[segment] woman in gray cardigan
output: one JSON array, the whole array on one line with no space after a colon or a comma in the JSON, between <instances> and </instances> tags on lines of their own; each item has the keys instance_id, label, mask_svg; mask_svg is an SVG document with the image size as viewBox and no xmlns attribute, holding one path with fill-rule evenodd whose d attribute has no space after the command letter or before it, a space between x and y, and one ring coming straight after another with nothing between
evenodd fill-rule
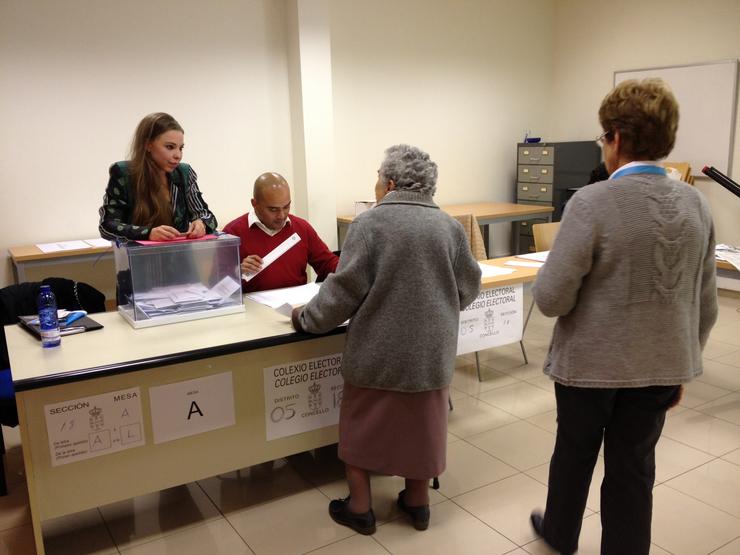
<instances>
[{"instance_id":1,"label":"woman in gray cardigan","mask_svg":"<svg viewBox=\"0 0 740 555\"><path fill-rule=\"evenodd\" d=\"M349 228L336 272L327 278L316 297L292 316L297 330L323 334L350 318L342 364L344 387L339 426L339 456L345 463L350 497L330 502L329 513L335 521L365 535L375 532L375 518L372 510L369 472L402 476L407 480L396 504L410 516L415 527L421 531L429 525L428 482L445 469L448 390L454 369L460 311L475 299L480 289L480 269L472 254L462 226L433 203L438 168L425 152L405 144L389 148L379 170L375 190L378 206L358 216Z\"/></svg>"},{"instance_id":2,"label":"woman in gray cardigan","mask_svg":"<svg viewBox=\"0 0 740 555\"><path fill-rule=\"evenodd\" d=\"M605 474L601 487L602 554L648 554L650 548L653 486L655 477L655 447L662 431L667 409L679 401L682 385L702 373L702 351L717 316L713 224L707 202L695 188L667 177L664 169L655 162L672 152L678 123L678 106L672 93L658 80L624 81L605 97L598 113L604 133L598 138L610 179L584 188L569 200L555 243L535 282L534 296L540 310L547 316L558 316L544 370L555 382L558 425L556 443L550 466L546 513L534 512L531 517L533 528L549 545L565 555L576 551L592 473L603 438Z\"/></svg>"}]
</instances>

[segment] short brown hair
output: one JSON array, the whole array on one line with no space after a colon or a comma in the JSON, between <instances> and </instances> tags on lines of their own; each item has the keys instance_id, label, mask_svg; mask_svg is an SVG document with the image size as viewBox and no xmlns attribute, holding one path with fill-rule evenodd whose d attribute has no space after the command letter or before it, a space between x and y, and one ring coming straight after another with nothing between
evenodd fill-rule
<instances>
[{"instance_id":1,"label":"short brown hair","mask_svg":"<svg viewBox=\"0 0 740 555\"><path fill-rule=\"evenodd\" d=\"M661 79L646 79L641 81L629 80L621 82L603 99L599 111L599 119L604 131L612 133L618 131L620 135L620 143L626 154L635 160L657 160L666 157L674 147L679 118L678 104L673 94Z\"/></svg>"}]
</instances>

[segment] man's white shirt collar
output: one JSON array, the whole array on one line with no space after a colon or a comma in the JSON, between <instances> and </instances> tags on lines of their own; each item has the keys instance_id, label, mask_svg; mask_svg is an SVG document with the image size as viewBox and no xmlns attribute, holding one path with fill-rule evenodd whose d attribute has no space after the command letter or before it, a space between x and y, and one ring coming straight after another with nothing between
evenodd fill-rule
<instances>
[{"instance_id":1,"label":"man's white shirt collar","mask_svg":"<svg viewBox=\"0 0 740 555\"><path fill-rule=\"evenodd\" d=\"M248 228L250 228L254 225L258 226L260 229L270 236L273 236L279 233L282 229L277 230L273 230L264 225L259 219L257 215L253 212L248 212L247 217ZM283 227L290 222L290 217L286 218L286 219Z\"/></svg>"}]
</instances>

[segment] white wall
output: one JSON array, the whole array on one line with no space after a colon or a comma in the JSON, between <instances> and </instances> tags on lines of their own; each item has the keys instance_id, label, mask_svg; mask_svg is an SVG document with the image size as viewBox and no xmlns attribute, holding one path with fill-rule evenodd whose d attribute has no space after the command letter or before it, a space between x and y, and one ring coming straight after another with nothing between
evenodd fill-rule
<instances>
[{"instance_id":1,"label":"white wall","mask_svg":"<svg viewBox=\"0 0 740 555\"><path fill-rule=\"evenodd\" d=\"M334 104L337 214L352 214L355 200L372 199L376 173L386 147L403 141L424 148L439 165L437 203L446 204L487 200L514 201L517 144L527 127L549 139L554 37L554 0L515 2L504 0L476 0L460 1L438 0L332 0L332 66L334 85ZM509 226L497 225L494 253L508 253Z\"/></svg>"},{"instance_id":2,"label":"white wall","mask_svg":"<svg viewBox=\"0 0 740 555\"><path fill-rule=\"evenodd\" d=\"M740 2L736 0L705 0L701 2L690 0L620 0L617 4L612 0L557 0L555 21L554 106L553 134L556 140L568 140L577 134L595 138L600 132L597 113L601 100L612 87L614 71L695 63L740 57ZM697 186L708 198L712 208L718 242L740 245L740 200L717 184L707 178L697 179ZM730 175L736 181L740 181L740 108L736 122L734 147Z\"/></svg>"},{"instance_id":3,"label":"white wall","mask_svg":"<svg viewBox=\"0 0 740 555\"><path fill-rule=\"evenodd\" d=\"M7 247L47 241L92 237L97 234L97 215L111 162L125 158L134 126L145 113L162 110L171 112L186 127L186 160L196 168L205 197L223 225L247 209L254 177L265 170L280 171L294 184L297 212L305 215L313 199L307 198L304 138L293 136L293 130L305 125L296 109L311 75L298 77L296 4L318 0L224 0L206 4L197 0L66 0L1 0L0 5L0 197L3 218L0 227L0 287L12 282ZM529 0L329 0L332 81L334 147L325 157L333 157L335 198L319 199L335 205L338 214L352 213L354 200L370 198L384 148L398 142L414 143L427 150L441 167L437 202L445 204L482 200L510 201L514 198L515 146L527 128L547 140L583 140L598 135L597 108L611 86L613 70L740 57L740 1L708 0L698 4L688 0ZM719 240L740 245L739 200L706 179L698 184L711 201ZM493 251L497 254L508 252L508 226L498 225ZM732 177L740 182L740 130L736 130Z\"/></svg>"},{"instance_id":4,"label":"white wall","mask_svg":"<svg viewBox=\"0 0 740 555\"><path fill-rule=\"evenodd\" d=\"M3 0L0 4L0 199L2 205L0 287L13 282L7 247L56 240L97 237L97 213L107 181L108 165L125 158L134 128L143 115L155 111L168 111L185 127L185 161L194 165L206 200L223 225L248 209L254 177L266 170L279 171L292 180L292 157L284 2L272 0L223 0L207 5L197 0L118 1L108 0Z\"/></svg>"}]
</instances>

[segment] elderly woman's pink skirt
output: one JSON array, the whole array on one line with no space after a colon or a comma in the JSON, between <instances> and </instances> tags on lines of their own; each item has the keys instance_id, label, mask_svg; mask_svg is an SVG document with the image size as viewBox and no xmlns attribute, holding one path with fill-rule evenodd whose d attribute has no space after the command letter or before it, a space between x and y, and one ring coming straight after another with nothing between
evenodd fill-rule
<instances>
[{"instance_id":1,"label":"elderly woman's pink skirt","mask_svg":"<svg viewBox=\"0 0 740 555\"><path fill-rule=\"evenodd\" d=\"M345 382L339 422L339 457L345 463L380 474L400 476L411 479L430 479L441 474L446 466L448 403L449 388L415 393L408 393L355 387Z\"/></svg>"}]
</instances>

